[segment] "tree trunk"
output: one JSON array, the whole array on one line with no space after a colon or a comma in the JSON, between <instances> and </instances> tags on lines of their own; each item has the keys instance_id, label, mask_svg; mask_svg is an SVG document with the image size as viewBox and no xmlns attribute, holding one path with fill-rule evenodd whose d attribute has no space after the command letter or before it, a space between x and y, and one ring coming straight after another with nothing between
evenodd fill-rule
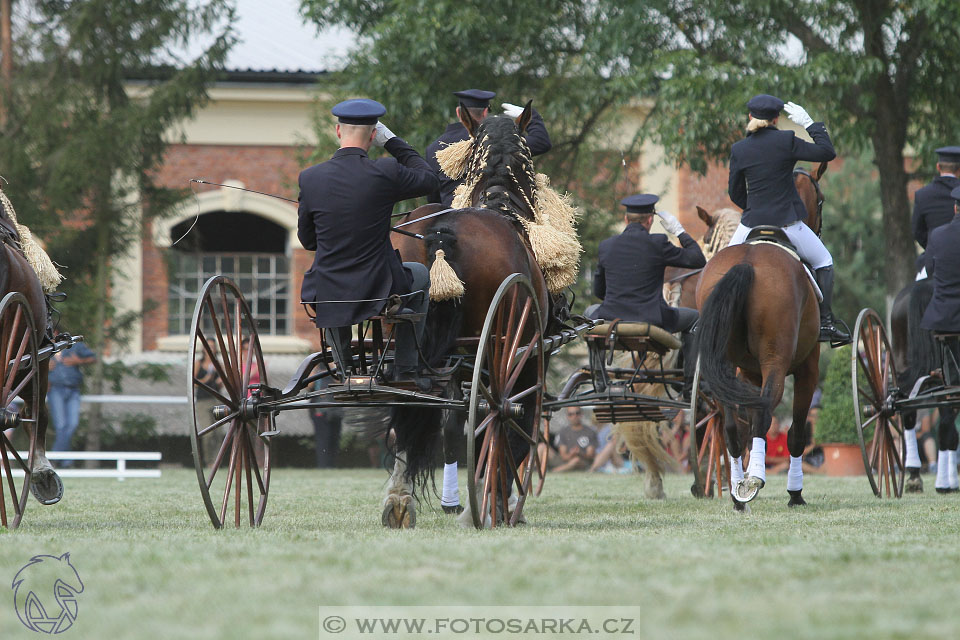
<instances>
[{"instance_id":1,"label":"tree trunk","mask_svg":"<svg viewBox=\"0 0 960 640\"><path fill-rule=\"evenodd\" d=\"M93 394L102 395L105 387L105 367L103 359L106 349L107 302L109 294L110 270L109 254L110 236L110 226L106 220L97 220L98 229L96 242L97 254L102 257L97 266L95 277L95 291L98 298L104 302L97 306L95 328L92 342L98 355L93 367L87 390ZM99 451L101 446L101 431L103 423L102 403L94 403L88 413L88 426L86 444L86 451Z\"/></svg>"}]
</instances>

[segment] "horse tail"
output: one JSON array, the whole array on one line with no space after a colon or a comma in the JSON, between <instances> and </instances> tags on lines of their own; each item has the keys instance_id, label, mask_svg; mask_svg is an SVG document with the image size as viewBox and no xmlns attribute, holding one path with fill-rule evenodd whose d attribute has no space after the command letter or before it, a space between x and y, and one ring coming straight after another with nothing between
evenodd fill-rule
<instances>
[{"instance_id":1,"label":"horse tail","mask_svg":"<svg viewBox=\"0 0 960 640\"><path fill-rule=\"evenodd\" d=\"M717 282L702 308L699 326L698 348L700 356L701 375L709 393L725 404L744 407L761 408L765 406L765 401L761 396L760 389L737 377L735 368L727 358L728 346L732 332L739 326L744 325L747 300L755 278L754 266L747 264L736 264Z\"/></svg>"},{"instance_id":2,"label":"horse tail","mask_svg":"<svg viewBox=\"0 0 960 640\"><path fill-rule=\"evenodd\" d=\"M396 435L395 450L401 454L406 465L406 478L412 482L417 493L422 496L426 495L426 487L431 486L435 494L434 471L442 449L441 430L442 410L433 408L400 406L393 409L391 423ZM463 319L462 306L458 300L431 301L424 332L424 338L421 346L424 359L431 368L440 366L444 357L452 351L456 340L460 335ZM463 273L459 266L459 255L454 228L446 221L442 226L438 226L424 233L428 258L426 267L430 268L436 259L436 252L442 249L449 264L461 278Z\"/></svg>"},{"instance_id":3,"label":"horse tail","mask_svg":"<svg viewBox=\"0 0 960 640\"><path fill-rule=\"evenodd\" d=\"M933 286L931 277L916 282L912 288L909 296L907 329L908 359L910 374L913 381L924 375L928 375L936 366L938 356L936 344L931 332L920 327L924 313L933 296Z\"/></svg>"}]
</instances>

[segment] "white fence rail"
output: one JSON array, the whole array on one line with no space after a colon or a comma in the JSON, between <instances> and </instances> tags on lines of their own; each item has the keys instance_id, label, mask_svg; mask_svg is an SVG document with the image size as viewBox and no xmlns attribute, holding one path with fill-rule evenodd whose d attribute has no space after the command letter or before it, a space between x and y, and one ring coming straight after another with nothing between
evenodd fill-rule
<instances>
[{"instance_id":1,"label":"white fence rail","mask_svg":"<svg viewBox=\"0 0 960 640\"><path fill-rule=\"evenodd\" d=\"M64 460L84 461L88 460L107 461L116 461L116 469L103 468L99 469L57 468L57 473L63 478L115 478L120 481L130 478L161 478L161 472L160 468L152 469L127 469L127 461L154 461L159 463L161 456L161 452L136 452L114 451L88 452L52 451L47 453L47 458L53 461ZM26 460L28 452L19 452L21 457ZM13 470L17 471L17 464L12 464Z\"/></svg>"}]
</instances>

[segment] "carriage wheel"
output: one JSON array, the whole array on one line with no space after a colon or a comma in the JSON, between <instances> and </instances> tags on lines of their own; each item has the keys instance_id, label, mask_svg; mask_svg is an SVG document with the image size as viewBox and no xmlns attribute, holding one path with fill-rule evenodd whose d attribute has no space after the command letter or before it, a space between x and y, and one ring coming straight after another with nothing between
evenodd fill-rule
<instances>
[{"instance_id":1,"label":"carriage wheel","mask_svg":"<svg viewBox=\"0 0 960 640\"><path fill-rule=\"evenodd\" d=\"M231 521L238 528L244 520L251 526L259 526L263 517L268 495L271 463L269 439L258 436L274 429L274 414L257 416L249 388L251 373L259 372L260 384L267 385L266 372L255 321L240 291L231 280L216 275L207 281L200 292L192 323L188 378L188 389L192 410L191 445L202 497L213 526L221 528ZM193 369L205 352L219 376L220 384L216 389L198 380ZM241 347L246 337L250 340L246 350Z\"/></svg>"},{"instance_id":2,"label":"carriage wheel","mask_svg":"<svg viewBox=\"0 0 960 640\"><path fill-rule=\"evenodd\" d=\"M700 390L700 362L698 358L695 370L691 395L691 420L689 440L689 463L694 475L694 484L690 491L697 497L722 497L725 486L729 486L730 470L726 460L727 448L725 438L723 411L719 403ZM697 433L702 430L703 436L698 445Z\"/></svg>"},{"instance_id":3,"label":"carriage wheel","mask_svg":"<svg viewBox=\"0 0 960 640\"><path fill-rule=\"evenodd\" d=\"M853 335L854 341L851 356L853 402L858 435L866 473L876 497L901 497L904 483L905 451L905 436L900 416L894 408L896 389L896 372L891 349L880 316L871 309L863 309L857 319Z\"/></svg>"},{"instance_id":4,"label":"carriage wheel","mask_svg":"<svg viewBox=\"0 0 960 640\"><path fill-rule=\"evenodd\" d=\"M486 514L494 514L488 522L492 526L503 524L515 525L520 519L524 502L531 489L533 468L540 468L540 464L516 464L509 442L521 439L530 447L526 460L535 461L538 443L543 442L539 428L544 387L544 352L541 314L534 289L527 277L512 273L501 285L491 301L482 331L474 368L466 427L468 470L468 492L474 525L479 529L485 526ZM533 436L523 430L517 419L523 411L533 411ZM536 382L520 384L518 378L526 366L536 366ZM518 501L508 520L508 497L512 488Z\"/></svg>"},{"instance_id":5,"label":"carriage wheel","mask_svg":"<svg viewBox=\"0 0 960 640\"><path fill-rule=\"evenodd\" d=\"M39 369L36 326L25 296L13 291L0 300L0 391L0 526L14 528L20 524L29 494L30 471L33 467L37 438L37 417L39 413ZM25 426L28 442L25 460L13 445L12 430L21 425ZM14 399L19 396L25 404L18 413Z\"/></svg>"}]
</instances>

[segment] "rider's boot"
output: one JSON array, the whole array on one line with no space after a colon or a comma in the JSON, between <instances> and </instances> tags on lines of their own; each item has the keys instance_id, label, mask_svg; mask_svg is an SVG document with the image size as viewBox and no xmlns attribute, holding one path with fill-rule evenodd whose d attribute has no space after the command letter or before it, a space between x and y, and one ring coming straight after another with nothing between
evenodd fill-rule
<instances>
[{"instance_id":1,"label":"rider's boot","mask_svg":"<svg viewBox=\"0 0 960 640\"><path fill-rule=\"evenodd\" d=\"M819 341L835 343L848 343L852 340L850 336L842 327L836 326L831 307L834 276L832 265L815 270L816 280L823 296L823 300L820 305L820 328Z\"/></svg>"},{"instance_id":2,"label":"rider's boot","mask_svg":"<svg viewBox=\"0 0 960 640\"><path fill-rule=\"evenodd\" d=\"M339 373L342 380L354 373L352 348L351 344L352 336L352 330L350 326L344 327L333 327L325 329L325 336L332 349Z\"/></svg>"}]
</instances>

